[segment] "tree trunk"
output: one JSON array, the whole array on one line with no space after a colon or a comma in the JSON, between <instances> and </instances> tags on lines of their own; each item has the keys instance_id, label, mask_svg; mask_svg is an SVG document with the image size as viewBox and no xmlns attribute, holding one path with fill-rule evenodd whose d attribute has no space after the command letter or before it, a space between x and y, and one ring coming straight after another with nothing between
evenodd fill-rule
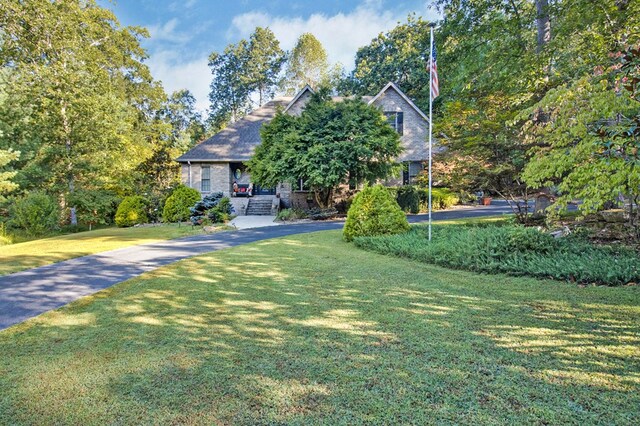
<instances>
[{"instance_id":1,"label":"tree trunk","mask_svg":"<svg viewBox=\"0 0 640 426\"><path fill-rule=\"evenodd\" d=\"M536 19L537 29L537 53L541 52L546 44L550 41L551 37L551 33L549 11L549 4L548 0L536 0L536 9L537 15Z\"/></svg>"}]
</instances>

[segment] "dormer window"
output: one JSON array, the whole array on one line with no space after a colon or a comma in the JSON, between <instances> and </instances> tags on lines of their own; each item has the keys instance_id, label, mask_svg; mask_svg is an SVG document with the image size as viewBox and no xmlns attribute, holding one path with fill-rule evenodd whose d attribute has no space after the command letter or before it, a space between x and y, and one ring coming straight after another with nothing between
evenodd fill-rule
<instances>
[{"instance_id":1,"label":"dormer window","mask_svg":"<svg viewBox=\"0 0 640 426\"><path fill-rule=\"evenodd\" d=\"M399 135L403 135L403 112L384 112L384 114L387 118L388 123L392 127L397 131Z\"/></svg>"}]
</instances>

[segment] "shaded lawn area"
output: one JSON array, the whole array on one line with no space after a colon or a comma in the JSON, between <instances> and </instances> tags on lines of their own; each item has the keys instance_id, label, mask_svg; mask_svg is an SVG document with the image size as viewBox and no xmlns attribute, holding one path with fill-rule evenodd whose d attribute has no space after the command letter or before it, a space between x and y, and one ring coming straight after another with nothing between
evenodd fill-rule
<instances>
[{"instance_id":1,"label":"shaded lawn area","mask_svg":"<svg viewBox=\"0 0 640 426\"><path fill-rule=\"evenodd\" d=\"M0 424L72 423L77 424L133 423L240 424L361 424L365 423L464 424L630 424L636 421L640 404L640 288L579 287L564 283L451 270L361 251L341 241L340 233L331 231L264 241L178 262L0 332Z\"/></svg>"},{"instance_id":2,"label":"shaded lawn area","mask_svg":"<svg viewBox=\"0 0 640 426\"><path fill-rule=\"evenodd\" d=\"M159 226L120 228L109 228L63 235L4 246L0 246L0 276L69 259L139 244L150 243L196 234L203 232L201 228L193 228L188 225L164 224Z\"/></svg>"}]
</instances>

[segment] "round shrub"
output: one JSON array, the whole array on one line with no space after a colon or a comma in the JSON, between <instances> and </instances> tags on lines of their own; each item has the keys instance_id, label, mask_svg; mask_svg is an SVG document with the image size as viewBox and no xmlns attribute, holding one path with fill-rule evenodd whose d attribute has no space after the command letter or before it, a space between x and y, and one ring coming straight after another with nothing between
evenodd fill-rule
<instances>
[{"instance_id":1,"label":"round shrub","mask_svg":"<svg viewBox=\"0 0 640 426\"><path fill-rule=\"evenodd\" d=\"M163 213L163 220L166 222L175 222L187 220L190 216L190 208L194 206L201 198L200 193L195 189L182 185L177 187L167 199L164 206Z\"/></svg>"},{"instance_id":2,"label":"round shrub","mask_svg":"<svg viewBox=\"0 0 640 426\"><path fill-rule=\"evenodd\" d=\"M60 216L60 209L58 204L54 198L43 192L33 192L23 197L16 199L10 210L11 224L16 227L24 229L27 234L31 236L39 236L58 228Z\"/></svg>"},{"instance_id":3,"label":"round shrub","mask_svg":"<svg viewBox=\"0 0 640 426\"><path fill-rule=\"evenodd\" d=\"M149 220L147 213L147 202L142 196L129 196L124 198L118 207L115 217L115 222L118 227L126 227L138 224L147 223Z\"/></svg>"},{"instance_id":4,"label":"round shrub","mask_svg":"<svg viewBox=\"0 0 640 426\"><path fill-rule=\"evenodd\" d=\"M380 185L375 185L364 189L356 196L348 212L346 222L344 227L343 236L346 241L351 241L356 237L403 233L409 231L409 225L405 215L393 197L387 189Z\"/></svg>"},{"instance_id":5,"label":"round shrub","mask_svg":"<svg viewBox=\"0 0 640 426\"><path fill-rule=\"evenodd\" d=\"M396 195L396 200L403 211L411 213L416 214L420 212L420 203L421 199L419 189L411 185L405 185L397 188Z\"/></svg>"}]
</instances>

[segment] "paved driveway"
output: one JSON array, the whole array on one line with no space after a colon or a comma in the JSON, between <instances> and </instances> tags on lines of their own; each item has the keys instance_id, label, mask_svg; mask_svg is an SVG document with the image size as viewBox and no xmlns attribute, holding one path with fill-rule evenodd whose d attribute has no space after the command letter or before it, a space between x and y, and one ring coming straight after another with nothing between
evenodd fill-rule
<instances>
[{"instance_id":1,"label":"paved driveway","mask_svg":"<svg viewBox=\"0 0 640 426\"><path fill-rule=\"evenodd\" d=\"M0 277L0 330L71 302L77 299L170 263L201 254L256 241L297 234L326 230L341 229L344 222L336 221L273 226L185 237L178 239L129 247L77 258ZM442 220L493 215L511 212L506 203L498 203L493 206L433 213L433 220ZM427 215L414 215L409 217L409 221L413 223L424 221L428 219Z\"/></svg>"}]
</instances>

